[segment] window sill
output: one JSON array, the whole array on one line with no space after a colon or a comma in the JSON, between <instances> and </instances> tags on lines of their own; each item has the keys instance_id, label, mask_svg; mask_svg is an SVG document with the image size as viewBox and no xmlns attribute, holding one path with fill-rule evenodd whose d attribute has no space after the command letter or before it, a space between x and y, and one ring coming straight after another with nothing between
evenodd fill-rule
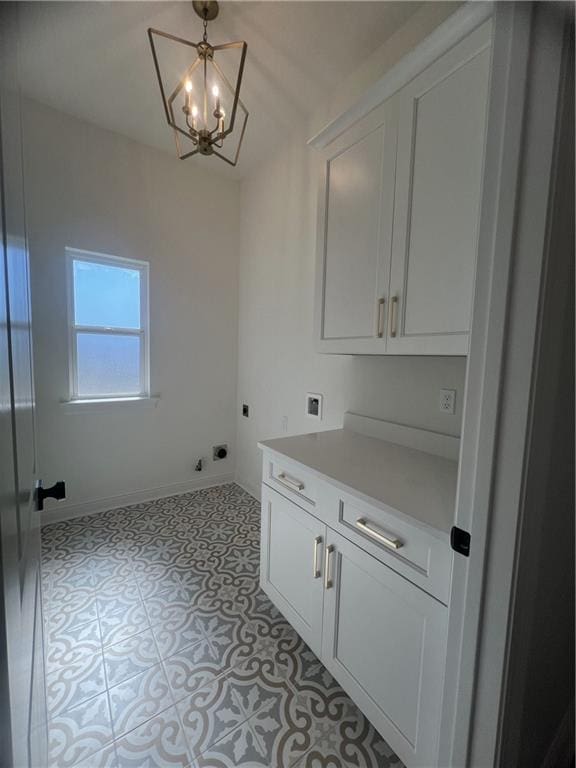
<instances>
[{"instance_id":1,"label":"window sill","mask_svg":"<svg viewBox=\"0 0 576 768\"><path fill-rule=\"evenodd\" d=\"M70 400L60 402L61 408L67 413L81 414L92 413L117 412L118 409L149 409L158 407L160 398L157 394L152 396L109 398L101 399Z\"/></svg>"}]
</instances>

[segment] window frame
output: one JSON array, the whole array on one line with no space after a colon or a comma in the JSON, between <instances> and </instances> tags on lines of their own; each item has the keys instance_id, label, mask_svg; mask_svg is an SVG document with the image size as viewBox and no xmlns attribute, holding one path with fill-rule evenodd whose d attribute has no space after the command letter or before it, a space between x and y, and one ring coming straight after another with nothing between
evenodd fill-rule
<instances>
[{"instance_id":1,"label":"window frame","mask_svg":"<svg viewBox=\"0 0 576 768\"><path fill-rule=\"evenodd\" d=\"M65 248L66 260L68 324L69 395L69 402L88 402L143 399L150 397L149 332L149 262L70 247ZM108 326L76 325L75 317L74 261L80 261L108 266L124 267L140 271L140 329L128 328L117 328ZM135 336L140 337L140 391L136 393L119 393L92 395L78 394L77 337L78 333L91 333L108 335Z\"/></svg>"}]
</instances>

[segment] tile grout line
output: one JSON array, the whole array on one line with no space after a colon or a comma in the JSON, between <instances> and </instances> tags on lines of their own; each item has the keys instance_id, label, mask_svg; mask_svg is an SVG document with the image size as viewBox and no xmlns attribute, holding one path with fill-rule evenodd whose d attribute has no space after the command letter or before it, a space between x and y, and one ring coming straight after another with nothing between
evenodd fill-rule
<instances>
[{"instance_id":1,"label":"tile grout line","mask_svg":"<svg viewBox=\"0 0 576 768\"><path fill-rule=\"evenodd\" d=\"M115 759L116 757L116 738L113 720L112 717L112 712L108 680L108 672L104 657L104 649L102 645L102 651L104 675L106 690L105 690L108 709L108 713L112 735L112 742L111 742ZM95 597L96 603L96 610L100 629L101 641L102 643L102 633L100 621L100 608L98 598L98 596ZM114 763L117 763L116 758Z\"/></svg>"},{"instance_id":2,"label":"tile grout line","mask_svg":"<svg viewBox=\"0 0 576 768\"><path fill-rule=\"evenodd\" d=\"M94 599L96 614L96 620L98 623L99 650L94 652L92 656L100 655L104 678L105 690L95 694L79 702L76 702L73 706L67 707L53 715L48 714L48 723L59 717L64 716L72 710L77 707L83 706L105 693L108 710L108 719L110 726L110 731L111 739L103 746L83 756L73 764L72 768L79 765L80 760L84 760L92 757L114 744L114 734L112 724L111 713L108 690L106 671L104 660L98 601L94 593ZM80 624L73 627L67 627L70 629L85 626L85 624ZM70 668L70 665L63 665L62 670ZM47 648L49 643L45 641ZM92 588L95 594L95 587Z\"/></svg>"},{"instance_id":3,"label":"tile grout line","mask_svg":"<svg viewBox=\"0 0 576 768\"><path fill-rule=\"evenodd\" d=\"M174 708L187 748L188 758L191 754L172 692L164 667L163 662L148 612L146 608L139 581L136 577L132 559L130 558L131 571L137 586L141 601L150 626L141 631L144 632L150 628L159 663L142 672L142 674L155 666L159 666L161 668L168 687L168 693L171 700L171 704L155 713L155 714L128 730L117 736L116 730L112 716L112 709L110 697L110 688L107 686L107 693L113 732L114 736L114 747L116 755L116 761L118 761L117 754L117 743L158 716L162 714L172 707ZM125 680L117 685L121 685L137 676L136 675Z\"/></svg>"}]
</instances>

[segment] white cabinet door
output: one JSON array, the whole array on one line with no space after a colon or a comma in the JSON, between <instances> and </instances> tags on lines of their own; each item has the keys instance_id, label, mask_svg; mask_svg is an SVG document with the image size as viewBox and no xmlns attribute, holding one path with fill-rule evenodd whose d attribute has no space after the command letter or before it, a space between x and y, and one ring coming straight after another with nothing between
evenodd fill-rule
<instances>
[{"instance_id":1,"label":"white cabinet door","mask_svg":"<svg viewBox=\"0 0 576 768\"><path fill-rule=\"evenodd\" d=\"M261 564L260 581L262 588L278 608L317 655L321 653L323 597L322 569L326 530L325 526L313 516L263 484L262 489Z\"/></svg>"},{"instance_id":2,"label":"white cabinet door","mask_svg":"<svg viewBox=\"0 0 576 768\"><path fill-rule=\"evenodd\" d=\"M389 277L393 214L394 174L396 146L396 118L393 102L387 102L346 132L323 152L319 200L318 263L316 309L316 335L319 351L342 353L384 353L386 344L386 306Z\"/></svg>"},{"instance_id":3,"label":"white cabinet door","mask_svg":"<svg viewBox=\"0 0 576 768\"><path fill-rule=\"evenodd\" d=\"M326 574L329 586L325 591L322 661L408 767L437 765L437 756L446 648L447 608L343 537L328 531Z\"/></svg>"},{"instance_id":4,"label":"white cabinet door","mask_svg":"<svg viewBox=\"0 0 576 768\"><path fill-rule=\"evenodd\" d=\"M399 118L395 202L387 352L400 354L467 354L472 305L482 182L490 56L490 23L479 28L418 76L398 94Z\"/></svg>"}]
</instances>

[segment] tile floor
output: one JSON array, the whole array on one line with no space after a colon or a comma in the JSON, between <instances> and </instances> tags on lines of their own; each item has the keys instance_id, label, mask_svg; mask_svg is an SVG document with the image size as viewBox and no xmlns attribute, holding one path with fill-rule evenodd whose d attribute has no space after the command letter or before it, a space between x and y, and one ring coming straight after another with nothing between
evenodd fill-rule
<instances>
[{"instance_id":1,"label":"tile floor","mask_svg":"<svg viewBox=\"0 0 576 768\"><path fill-rule=\"evenodd\" d=\"M50 765L65 768L73 766L123 768L178 766L185 768L227 768L231 766L277 768L403 768L397 757L258 587L260 505L236 485L225 485L45 527L42 532L43 602L45 626Z\"/></svg>"}]
</instances>

